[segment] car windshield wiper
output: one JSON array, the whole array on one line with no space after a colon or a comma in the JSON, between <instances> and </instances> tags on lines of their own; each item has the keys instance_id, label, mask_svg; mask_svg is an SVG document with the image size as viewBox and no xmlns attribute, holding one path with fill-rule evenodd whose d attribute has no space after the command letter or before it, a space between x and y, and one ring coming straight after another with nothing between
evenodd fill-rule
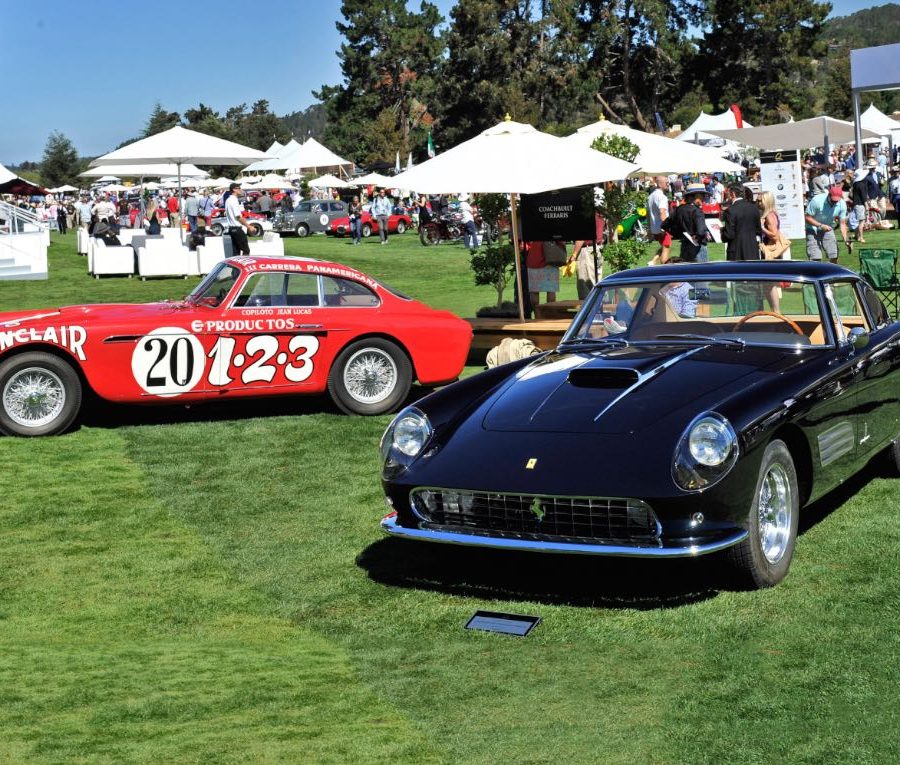
<instances>
[{"instance_id":1,"label":"car windshield wiper","mask_svg":"<svg viewBox=\"0 0 900 765\"><path fill-rule=\"evenodd\" d=\"M604 347L608 346L623 347L628 347L630 344L628 340L624 338L615 336L607 336L600 338L592 338L588 337L576 338L560 343L560 347L576 346L583 347L597 346Z\"/></svg>"},{"instance_id":2,"label":"car windshield wiper","mask_svg":"<svg viewBox=\"0 0 900 765\"><path fill-rule=\"evenodd\" d=\"M747 344L744 340L737 338L729 338L690 333L671 333L658 335L650 340L676 340L697 341L740 348L744 348Z\"/></svg>"}]
</instances>

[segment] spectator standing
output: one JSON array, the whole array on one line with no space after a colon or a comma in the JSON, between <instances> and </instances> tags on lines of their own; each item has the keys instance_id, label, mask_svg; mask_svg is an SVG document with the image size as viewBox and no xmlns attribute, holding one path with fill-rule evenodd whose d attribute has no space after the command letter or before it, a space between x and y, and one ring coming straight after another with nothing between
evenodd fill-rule
<instances>
[{"instance_id":1,"label":"spectator standing","mask_svg":"<svg viewBox=\"0 0 900 765\"><path fill-rule=\"evenodd\" d=\"M230 193L225 203L225 209L226 223L232 243L233 254L250 255L249 242L247 236L248 219L244 216L244 209L239 200L241 188L240 183L232 182L229 188Z\"/></svg>"},{"instance_id":2,"label":"spectator standing","mask_svg":"<svg viewBox=\"0 0 900 765\"><path fill-rule=\"evenodd\" d=\"M894 166L891 171L891 177L889 183L889 190L891 202L894 208L896 217L900 220L900 167ZM900 226L900 221L897 225Z\"/></svg>"},{"instance_id":3,"label":"spectator standing","mask_svg":"<svg viewBox=\"0 0 900 765\"><path fill-rule=\"evenodd\" d=\"M474 219L474 214L469 198L469 194L463 193L458 196L459 202L459 208L462 218L462 222L464 229L464 246L472 252L474 252L478 244L477 231Z\"/></svg>"},{"instance_id":4,"label":"spectator standing","mask_svg":"<svg viewBox=\"0 0 900 765\"><path fill-rule=\"evenodd\" d=\"M67 234L67 218L66 207L61 203L57 205L56 215L59 232L64 235Z\"/></svg>"},{"instance_id":5,"label":"spectator standing","mask_svg":"<svg viewBox=\"0 0 900 765\"><path fill-rule=\"evenodd\" d=\"M811 199L806 209L807 255L810 260L822 261L824 254L832 263L836 263L838 259L837 245L834 230L835 223L839 223L844 243L850 253L851 249L847 228L847 211L841 187L835 185L827 192L820 193Z\"/></svg>"},{"instance_id":6,"label":"spectator standing","mask_svg":"<svg viewBox=\"0 0 900 765\"><path fill-rule=\"evenodd\" d=\"M263 190L261 195L258 200L258 204L259 212L265 215L266 219L271 219L272 215L272 200L267 191Z\"/></svg>"},{"instance_id":7,"label":"spectator standing","mask_svg":"<svg viewBox=\"0 0 900 765\"><path fill-rule=\"evenodd\" d=\"M672 229L680 234L680 259L687 262L708 261L707 243L710 237L702 210L702 204L707 191L703 184L696 183L687 185L685 192L685 203L677 207L673 214Z\"/></svg>"},{"instance_id":8,"label":"spectator standing","mask_svg":"<svg viewBox=\"0 0 900 765\"><path fill-rule=\"evenodd\" d=\"M92 219L96 222L109 222L113 220L116 214L116 209L114 204L110 202L108 196L104 194L96 204L92 207Z\"/></svg>"},{"instance_id":9,"label":"spectator standing","mask_svg":"<svg viewBox=\"0 0 900 765\"><path fill-rule=\"evenodd\" d=\"M161 226L158 215L159 216L157 200L152 197L146 211L146 216L142 224L146 228L147 234L153 236L161 234Z\"/></svg>"},{"instance_id":10,"label":"spectator standing","mask_svg":"<svg viewBox=\"0 0 900 765\"><path fill-rule=\"evenodd\" d=\"M198 198L198 214L197 218L198 228L204 230L211 219L214 208L214 201L212 197L205 189Z\"/></svg>"},{"instance_id":11,"label":"spectator standing","mask_svg":"<svg viewBox=\"0 0 900 765\"><path fill-rule=\"evenodd\" d=\"M726 188L725 201L730 205L723 215L722 238L727 244L726 251L726 260L760 260L759 242L762 235L762 231L758 206L744 198L743 189L740 184L735 183Z\"/></svg>"},{"instance_id":12,"label":"spectator standing","mask_svg":"<svg viewBox=\"0 0 900 765\"><path fill-rule=\"evenodd\" d=\"M865 225L867 217L867 208L869 189L869 184L867 178L868 174L867 170L863 168L855 171L850 191L850 197L856 223L855 233L857 242L861 244L865 243L864 235Z\"/></svg>"},{"instance_id":13,"label":"spectator standing","mask_svg":"<svg viewBox=\"0 0 900 765\"><path fill-rule=\"evenodd\" d=\"M834 176L835 165L830 165L822 168L818 174L812 179L811 188L811 192L813 196L820 193L827 191L835 185Z\"/></svg>"},{"instance_id":14,"label":"spectator standing","mask_svg":"<svg viewBox=\"0 0 900 765\"><path fill-rule=\"evenodd\" d=\"M651 262L664 263L668 262L671 243L671 236L661 227L668 216L669 208L669 202L666 193L668 186L668 179L664 176L656 176L656 188L649 194L647 205L651 236L660 244L660 248Z\"/></svg>"},{"instance_id":15,"label":"spectator standing","mask_svg":"<svg viewBox=\"0 0 900 765\"><path fill-rule=\"evenodd\" d=\"M90 233L92 217L92 205L88 196L83 195L77 207L78 221L80 227L86 230Z\"/></svg>"},{"instance_id":16,"label":"spectator standing","mask_svg":"<svg viewBox=\"0 0 900 765\"><path fill-rule=\"evenodd\" d=\"M195 233L198 229L199 205L199 201L197 195L193 190L189 190L188 194L185 200L184 208L189 227L190 233Z\"/></svg>"},{"instance_id":17,"label":"spectator standing","mask_svg":"<svg viewBox=\"0 0 900 765\"><path fill-rule=\"evenodd\" d=\"M361 213L362 215L362 207L358 196L354 196L351 201L348 207L350 228L353 244L358 246L361 242L362 230Z\"/></svg>"},{"instance_id":18,"label":"spectator standing","mask_svg":"<svg viewBox=\"0 0 900 765\"><path fill-rule=\"evenodd\" d=\"M175 227L179 225L180 221L179 210L180 212L180 206L177 194L172 193L167 200L166 206L170 226Z\"/></svg>"},{"instance_id":19,"label":"spectator standing","mask_svg":"<svg viewBox=\"0 0 900 765\"><path fill-rule=\"evenodd\" d=\"M386 195L386 190L382 187L372 203L370 210L371 215L377 220L381 245L388 244L388 222L393 206L391 201Z\"/></svg>"},{"instance_id":20,"label":"spectator standing","mask_svg":"<svg viewBox=\"0 0 900 765\"><path fill-rule=\"evenodd\" d=\"M540 241L524 242L526 250L526 264L530 302L533 309L538 305L541 292L547 292L547 302L555 302L557 293L559 289L559 266L551 266L547 264L544 255L544 243Z\"/></svg>"}]
</instances>

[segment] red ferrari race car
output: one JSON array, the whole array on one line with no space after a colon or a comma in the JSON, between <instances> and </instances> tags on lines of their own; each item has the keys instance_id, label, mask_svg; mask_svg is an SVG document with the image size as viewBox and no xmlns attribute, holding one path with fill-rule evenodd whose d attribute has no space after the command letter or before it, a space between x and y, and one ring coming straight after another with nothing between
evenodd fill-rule
<instances>
[{"instance_id":1,"label":"red ferrari race car","mask_svg":"<svg viewBox=\"0 0 900 765\"><path fill-rule=\"evenodd\" d=\"M32 436L58 434L71 426L78 415L85 388L108 401L147 404L185 404L236 397L328 392L341 411L356 414L379 414L393 410L405 400L413 380L429 386L455 381L464 366L472 335L470 325L449 312L435 310L397 292L354 269L334 263L299 258L235 257L221 262L183 301L143 304L88 305L0 314L0 431L9 435Z\"/></svg>"},{"instance_id":2,"label":"red ferrari race car","mask_svg":"<svg viewBox=\"0 0 900 765\"><path fill-rule=\"evenodd\" d=\"M412 225L411 216L404 214L391 214L388 219L388 234L403 234ZM378 233L379 227L377 219L373 218L369 212L365 211L361 213L361 231L363 238ZM341 217L332 221L326 233L337 236L345 236L350 234L349 217Z\"/></svg>"}]
</instances>

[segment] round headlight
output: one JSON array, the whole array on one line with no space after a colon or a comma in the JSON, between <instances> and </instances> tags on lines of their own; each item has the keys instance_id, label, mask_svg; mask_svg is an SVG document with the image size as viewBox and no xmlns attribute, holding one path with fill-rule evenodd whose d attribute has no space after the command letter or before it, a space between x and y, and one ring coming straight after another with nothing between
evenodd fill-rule
<instances>
[{"instance_id":1,"label":"round headlight","mask_svg":"<svg viewBox=\"0 0 900 765\"><path fill-rule=\"evenodd\" d=\"M699 464L712 467L720 465L727 460L733 449L736 438L734 431L727 421L711 417L704 417L696 422L691 429L688 439L688 445L690 454Z\"/></svg>"},{"instance_id":2,"label":"round headlight","mask_svg":"<svg viewBox=\"0 0 900 765\"><path fill-rule=\"evenodd\" d=\"M393 428L393 446L400 452L409 457L416 457L422 450L432 434L432 428L426 416L417 410L412 410L399 416Z\"/></svg>"}]
</instances>

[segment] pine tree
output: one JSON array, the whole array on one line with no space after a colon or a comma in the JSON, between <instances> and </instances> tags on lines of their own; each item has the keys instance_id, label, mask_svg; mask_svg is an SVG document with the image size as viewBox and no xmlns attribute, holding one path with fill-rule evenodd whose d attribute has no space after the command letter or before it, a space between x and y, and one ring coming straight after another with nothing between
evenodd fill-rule
<instances>
[{"instance_id":1,"label":"pine tree","mask_svg":"<svg viewBox=\"0 0 900 765\"><path fill-rule=\"evenodd\" d=\"M41 182L47 186L57 186L77 182L77 175L82 170L77 151L71 141L60 132L54 131L49 137L45 147L40 168Z\"/></svg>"},{"instance_id":2,"label":"pine tree","mask_svg":"<svg viewBox=\"0 0 900 765\"><path fill-rule=\"evenodd\" d=\"M180 124L181 118L179 113L165 111L162 107L161 103L157 101L146 124L142 136L147 137L162 132Z\"/></svg>"},{"instance_id":3,"label":"pine tree","mask_svg":"<svg viewBox=\"0 0 900 765\"><path fill-rule=\"evenodd\" d=\"M391 160L398 149L403 156L412 149L422 150L431 120L428 108L444 43L438 30L443 18L434 4L423 0L417 12L410 11L405 0L343 0L341 10L343 21L336 24L346 41L339 52L344 83L336 86L323 86L315 95L325 103L329 120L324 139L338 152L357 161ZM375 137L376 124L382 135Z\"/></svg>"},{"instance_id":4,"label":"pine tree","mask_svg":"<svg viewBox=\"0 0 900 765\"><path fill-rule=\"evenodd\" d=\"M698 80L703 82L712 101L721 109L737 102L749 120L762 124L786 121L789 116L800 118L814 114L815 101L810 95L814 59L823 49L819 36L822 24L831 7L830 3L811 0L710 0L706 18L708 28L700 44Z\"/></svg>"}]
</instances>

